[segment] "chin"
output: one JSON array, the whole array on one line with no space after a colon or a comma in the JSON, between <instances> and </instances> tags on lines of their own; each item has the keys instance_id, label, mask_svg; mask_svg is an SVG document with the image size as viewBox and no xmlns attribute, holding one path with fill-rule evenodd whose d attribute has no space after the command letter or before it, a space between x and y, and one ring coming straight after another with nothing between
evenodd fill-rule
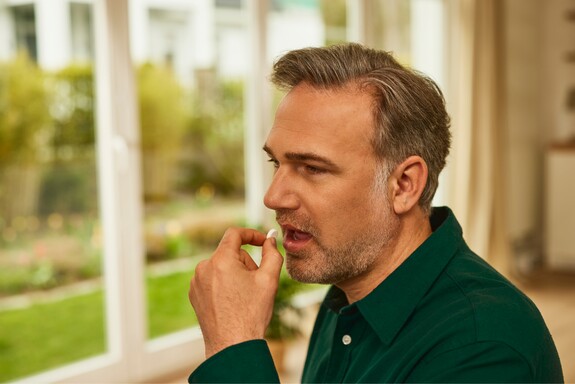
<instances>
[{"instance_id":1,"label":"chin","mask_svg":"<svg viewBox=\"0 0 575 384\"><path fill-rule=\"evenodd\" d=\"M289 254L286 254L286 269L289 275L292 279L302 283L317 283L316 281L318 276L314 276L314 274L309 272L312 269L307 262L303 262L303 258Z\"/></svg>"},{"instance_id":2,"label":"chin","mask_svg":"<svg viewBox=\"0 0 575 384\"><path fill-rule=\"evenodd\" d=\"M299 263L290 262L290 260L288 257L286 264L286 269L289 275L292 279L302 283L311 284L334 284L333 279L326 275L320 273L325 269L320 266L312 266L308 263L303 262ZM302 261L300 258L298 261Z\"/></svg>"}]
</instances>

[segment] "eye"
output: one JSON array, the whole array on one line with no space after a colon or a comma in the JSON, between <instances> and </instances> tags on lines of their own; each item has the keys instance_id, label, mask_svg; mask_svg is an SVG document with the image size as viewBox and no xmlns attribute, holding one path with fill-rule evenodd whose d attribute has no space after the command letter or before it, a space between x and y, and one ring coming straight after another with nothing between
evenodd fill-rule
<instances>
[{"instance_id":1,"label":"eye","mask_svg":"<svg viewBox=\"0 0 575 384\"><path fill-rule=\"evenodd\" d=\"M270 158L269 157L268 162L273 164L273 167L277 170L279 167L279 161L275 160L277 159Z\"/></svg>"},{"instance_id":2,"label":"eye","mask_svg":"<svg viewBox=\"0 0 575 384\"><path fill-rule=\"evenodd\" d=\"M325 169L321 168L311 165L305 165L304 168L306 172L313 175L317 175L322 174L327 172Z\"/></svg>"}]
</instances>

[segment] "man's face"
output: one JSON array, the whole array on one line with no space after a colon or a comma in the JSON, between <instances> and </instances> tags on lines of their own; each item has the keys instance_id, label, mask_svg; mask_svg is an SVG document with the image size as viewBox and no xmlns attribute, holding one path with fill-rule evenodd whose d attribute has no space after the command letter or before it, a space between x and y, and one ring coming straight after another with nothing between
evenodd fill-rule
<instances>
[{"instance_id":1,"label":"man's face","mask_svg":"<svg viewBox=\"0 0 575 384\"><path fill-rule=\"evenodd\" d=\"M376 159L371 144L374 123L371 108L372 99L368 95L352 89L334 90L317 90L306 84L299 84L287 94L277 110L275 120L264 147L276 169L275 174L264 200L267 207L276 211L276 219L283 230L283 243L286 250L288 271L294 279L306 282L336 284L365 276L379 263L384 262L383 255L398 231L398 220L391 208L387 182L375 182L381 166Z\"/></svg>"}]
</instances>

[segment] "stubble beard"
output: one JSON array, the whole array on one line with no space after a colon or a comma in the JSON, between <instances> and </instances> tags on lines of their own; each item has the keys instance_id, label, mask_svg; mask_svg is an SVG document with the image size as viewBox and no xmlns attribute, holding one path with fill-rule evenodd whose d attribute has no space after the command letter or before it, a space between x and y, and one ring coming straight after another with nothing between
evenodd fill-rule
<instances>
[{"instance_id":1,"label":"stubble beard","mask_svg":"<svg viewBox=\"0 0 575 384\"><path fill-rule=\"evenodd\" d=\"M329 284L336 284L369 273L397 233L399 220L391 208L390 202L387 202L380 212L371 212L370 217L362 231L336 246L327 246L320 241L318 236L319 232L308 218L298 217L290 217L301 229L313 235L312 241L314 246L296 253L286 253L286 267L289 274L294 280L306 283ZM292 216L288 213L281 217Z\"/></svg>"}]
</instances>

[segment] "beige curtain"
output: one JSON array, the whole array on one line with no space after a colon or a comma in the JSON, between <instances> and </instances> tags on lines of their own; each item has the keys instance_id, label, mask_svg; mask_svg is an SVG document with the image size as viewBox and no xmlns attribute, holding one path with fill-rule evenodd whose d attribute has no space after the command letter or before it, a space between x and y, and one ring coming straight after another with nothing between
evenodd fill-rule
<instances>
[{"instance_id":1,"label":"beige curtain","mask_svg":"<svg viewBox=\"0 0 575 384\"><path fill-rule=\"evenodd\" d=\"M498 0L448 0L449 40L448 107L452 116L453 148L449 160L449 187L448 196L450 204L463 227L465 237L471 248L504 273L509 273L510 253L506 233L504 194L505 188L504 139L505 135L503 114L504 110L503 78L504 66L502 61L503 49L502 2Z\"/></svg>"}]
</instances>

